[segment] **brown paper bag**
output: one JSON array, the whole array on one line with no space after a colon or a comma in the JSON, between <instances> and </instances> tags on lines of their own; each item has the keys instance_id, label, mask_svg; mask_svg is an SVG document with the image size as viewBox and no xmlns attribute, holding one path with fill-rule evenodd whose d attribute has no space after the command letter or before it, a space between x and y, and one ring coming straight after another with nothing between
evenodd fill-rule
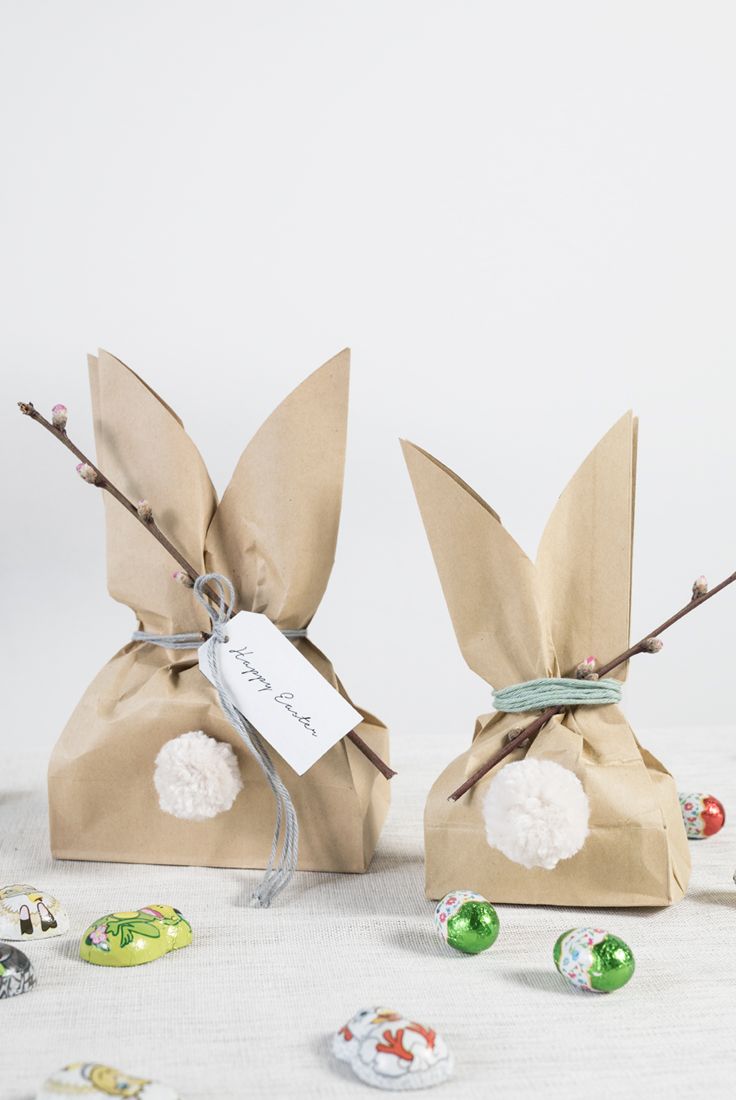
<instances>
[{"instance_id":1,"label":"brown paper bag","mask_svg":"<svg viewBox=\"0 0 736 1100\"><path fill-rule=\"evenodd\" d=\"M176 415L138 376L105 351L89 361L99 467L131 500L148 499L164 533L198 570L224 572L236 587L237 609L262 612L281 628L303 629L310 622L324 593L333 563L342 495L350 355L346 349L315 372L278 407L247 446L219 506L203 461ZM55 856L68 859L259 868L267 865L274 828L275 802L259 768L221 712L214 689L198 669L196 652L171 651L130 641L98 673L72 715L53 752L49 772L51 846ZM388 808L389 784L350 741L342 739L300 778L274 751L271 757L295 804L300 826L299 868L309 870L363 872L369 865ZM173 562L167 553L119 503L104 493L108 552L108 585L111 596L133 608L142 630L165 634L209 629L208 618L189 590L171 580ZM235 748L245 786L229 811L202 823L181 820L160 811L153 782L154 761L164 742L185 732L200 729ZM365 711L357 733L385 760L388 749L388 732L378 720ZM324 677L346 695L328 659L306 638L294 643Z\"/></svg>"},{"instance_id":2,"label":"brown paper bag","mask_svg":"<svg viewBox=\"0 0 736 1100\"><path fill-rule=\"evenodd\" d=\"M608 432L577 472L558 501L542 537L535 567L506 531L496 513L465 483L429 454L406 442L404 453L459 644L469 666L496 689L541 677L573 675L577 664L592 654L605 661L628 648L637 426L629 412ZM432 787L425 810L426 893L433 900L459 888L475 890L492 901L575 906L652 906L672 904L683 896L689 879L689 854L675 783L662 764L641 747L618 705L568 710L546 724L528 749L529 755L552 760L573 771L581 781L590 803L590 833L581 851L552 870L523 868L486 843L481 801L496 769L455 803L447 797L504 744L508 731L530 723L536 714L495 714L479 717L472 746L449 765ZM525 756L518 749L497 768ZM609 675L625 680L626 665Z\"/></svg>"}]
</instances>

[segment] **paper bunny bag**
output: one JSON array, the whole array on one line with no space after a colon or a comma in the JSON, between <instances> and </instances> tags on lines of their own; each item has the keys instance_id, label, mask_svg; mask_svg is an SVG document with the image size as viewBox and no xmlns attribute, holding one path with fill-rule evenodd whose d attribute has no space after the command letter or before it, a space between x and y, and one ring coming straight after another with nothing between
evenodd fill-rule
<instances>
[{"instance_id":1,"label":"paper bunny bag","mask_svg":"<svg viewBox=\"0 0 736 1100\"><path fill-rule=\"evenodd\" d=\"M404 453L458 641L468 665L495 689L544 677L573 676L577 665L591 654L605 661L628 649L629 633L637 424L630 412L614 425L586 459L561 496L543 533L535 566L502 526L499 516L461 479L430 455L411 444L404 444ZM524 728L537 714L488 714L477 719L473 744L442 773L431 790L425 811L426 893L435 900L458 888L471 889L497 902L603 907L668 905L683 897L691 866L675 783L665 767L641 746L617 704L566 710L549 721L528 748L528 756L551 760L571 770L580 779L590 805L589 834L580 852L551 869L526 869L487 844L482 805L490 781L499 769L526 756L519 748L455 803L447 797L503 745L510 730ZM625 664L609 675L625 680Z\"/></svg>"},{"instance_id":2,"label":"paper bunny bag","mask_svg":"<svg viewBox=\"0 0 736 1100\"><path fill-rule=\"evenodd\" d=\"M98 466L131 500L148 499L163 532L200 572L223 572L235 585L238 610L262 612L283 630L307 627L326 589L334 557L342 494L350 352L344 351L317 370L274 411L248 445L219 504L203 461L175 413L135 374L106 351L89 360ZM222 713L214 689L199 670L196 651L171 651L134 640L123 646L94 679L72 715L53 752L49 772L51 847L56 857L71 859L261 868L268 862L274 826L275 802L260 769ZM300 825L299 868L362 873L369 865L388 806L388 783L352 743L344 737L300 778L274 750L273 761L294 802ZM105 493L109 594L133 609L143 630L163 634L210 629L207 616L189 589L170 579L175 565L163 547L115 500ZM244 785L230 810L203 822L184 821L161 811L153 782L154 761L164 742L195 729L233 745ZM388 754L388 733L378 720L365 711L356 732L383 758ZM331 684L346 695L328 659L305 637L292 643Z\"/></svg>"}]
</instances>

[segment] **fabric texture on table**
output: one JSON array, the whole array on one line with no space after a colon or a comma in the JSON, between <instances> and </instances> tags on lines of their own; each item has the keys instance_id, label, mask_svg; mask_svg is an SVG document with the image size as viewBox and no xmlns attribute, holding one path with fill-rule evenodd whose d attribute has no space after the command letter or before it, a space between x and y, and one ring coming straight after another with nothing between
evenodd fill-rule
<instances>
[{"instance_id":1,"label":"fabric texture on table","mask_svg":"<svg viewBox=\"0 0 736 1100\"><path fill-rule=\"evenodd\" d=\"M328 1054L331 1034L359 1008L376 1003L393 1007L441 1031L456 1056L456 1076L435 1093L446 1100L474 1097L667 1098L688 1088L731 1095L736 1077L736 884L736 826L732 820L712 839L692 843L693 875L688 897L671 909L598 911L499 905L501 932L493 948L477 957L457 955L443 944L433 925L433 906L423 895L422 815L425 796L436 775L459 747L438 736L423 741L421 754L398 744L392 810L370 872L364 875L300 874L269 911L250 909L247 902L259 872L53 861L49 854L43 753L7 752L0 784L0 885L25 881L57 896L70 914L72 931L66 936L23 946L37 970L37 989L0 1004L0 1100L31 1100L45 1076L69 1061L102 1061L137 1075L154 1077L176 1088L184 1100L301 1097L331 1100L374 1095ZM95 917L159 902L179 907L194 927L194 945L143 967L119 970L91 966L78 959L79 936ZM588 923L619 934L634 949L638 970L628 987L608 997L574 993L552 965L552 947L561 931ZM642 741L666 762L682 790L713 793L736 812L736 729L654 731Z\"/></svg>"}]
</instances>

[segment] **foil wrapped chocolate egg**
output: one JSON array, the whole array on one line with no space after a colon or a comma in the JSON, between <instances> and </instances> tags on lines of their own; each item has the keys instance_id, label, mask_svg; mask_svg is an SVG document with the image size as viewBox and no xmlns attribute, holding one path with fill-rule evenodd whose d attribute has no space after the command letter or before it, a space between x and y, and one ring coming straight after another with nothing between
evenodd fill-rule
<instances>
[{"instance_id":1,"label":"foil wrapped chocolate egg","mask_svg":"<svg viewBox=\"0 0 736 1100\"><path fill-rule=\"evenodd\" d=\"M11 941L20 941L44 939L60 935L68 931L69 925L68 916L56 898L29 885L23 884L14 884L0 888L0 940Z\"/></svg>"},{"instance_id":2,"label":"foil wrapped chocolate egg","mask_svg":"<svg viewBox=\"0 0 736 1100\"><path fill-rule=\"evenodd\" d=\"M361 1041L379 1022L395 1020L400 1018L400 1014L384 1007L374 1007L361 1009L355 1013L351 1019L333 1035L332 1046L332 1051L335 1057L341 1061L350 1062L357 1051Z\"/></svg>"},{"instance_id":3,"label":"foil wrapped chocolate egg","mask_svg":"<svg viewBox=\"0 0 736 1100\"><path fill-rule=\"evenodd\" d=\"M24 953L10 944L0 942L0 999L6 999L28 992L36 983L35 974L30 961Z\"/></svg>"},{"instance_id":4,"label":"foil wrapped chocolate egg","mask_svg":"<svg viewBox=\"0 0 736 1100\"><path fill-rule=\"evenodd\" d=\"M634 973L635 963L633 952L621 939L603 930L585 927L570 930L562 934L555 943L553 957L557 970L574 988L590 992L609 993L619 989L628 982Z\"/></svg>"},{"instance_id":5,"label":"foil wrapped chocolate egg","mask_svg":"<svg viewBox=\"0 0 736 1100\"><path fill-rule=\"evenodd\" d=\"M355 1076L368 1085L385 1090L400 1091L428 1088L445 1082L453 1072L453 1059L441 1035L434 1030L409 1019L392 1010L383 1008L366 1008L358 1011L333 1037L333 1052L338 1059L349 1064Z\"/></svg>"},{"instance_id":6,"label":"foil wrapped chocolate egg","mask_svg":"<svg viewBox=\"0 0 736 1100\"><path fill-rule=\"evenodd\" d=\"M128 1074L102 1064L89 1062L70 1064L51 1075L36 1094L36 1100L57 1100L62 1097L69 1098L73 1096L82 1098L109 1097L128 1097L137 1100L179 1100L179 1094L171 1088L160 1083Z\"/></svg>"},{"instance_id":7,"label":"foil wrapped chocolate egg","mask_svg":"<svg viewBox=\"0 0 736 1100\"><path fill-rule=\"evenodd\" d=\"M435 911L435 924L444 940L455 949L468 954L477 954L489 948L496 941L499 931L499 920L495 908L479 894L466 890L458 890L447 894L437 905Z\"/></svg>"},{"instance_id":8,"label":"foil wrapped chocolate egg","mask_svg":"<svg viewBox=\"0 0 736 1100\"><path fill-rule=\"evenodd\" d=\"M679 797L686 833L689 839L704 839L720 831L725 822L725 810L721 802L712 795L697 793L680 793Z\"/></svg>"},{"instance_id":9,"label":"foil wrapped chocolate egg","mask_svg":"<svg viewBox=\"0 0 736 1100\"><path fill-rule=\"evenodd\" d=\"M155 904L136 911L109 914L93 922L82 936L80 947L80 955L83 960L98 965L118 967L138 965L156 960L171 951L190 945L192 941L192 929L188 922L178 910L166 905Z\"/></svg>"}]
</instances>

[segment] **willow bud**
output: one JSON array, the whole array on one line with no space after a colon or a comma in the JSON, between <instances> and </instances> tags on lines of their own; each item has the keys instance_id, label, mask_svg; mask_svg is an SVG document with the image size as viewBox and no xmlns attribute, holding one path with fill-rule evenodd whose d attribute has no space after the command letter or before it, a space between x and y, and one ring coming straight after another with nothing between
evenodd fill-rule
<instances>
[{"instance_id":1,"label":"willow bud","mask_svg":"<svg viewBox=\"0 0 736 1100\"><path fill-rule=\"evenodd\" d=\"M598 666L597 658L589 656L577 666L575 674L577 679L586 680L598 680L598 674L596 670Z\"/></svg>"},{"instance_id":2,"label":"willow bud","mask_svg":"<svg viewBox=\"0 0 736 1100\"><path fill-rule=\"evenodd\" d=\"M90 465L88 463L80 462L76 467L76 471L83 480L91 484L97 484L98 480L98 476L96 470Z\"/></svg>"}]
</instances>

